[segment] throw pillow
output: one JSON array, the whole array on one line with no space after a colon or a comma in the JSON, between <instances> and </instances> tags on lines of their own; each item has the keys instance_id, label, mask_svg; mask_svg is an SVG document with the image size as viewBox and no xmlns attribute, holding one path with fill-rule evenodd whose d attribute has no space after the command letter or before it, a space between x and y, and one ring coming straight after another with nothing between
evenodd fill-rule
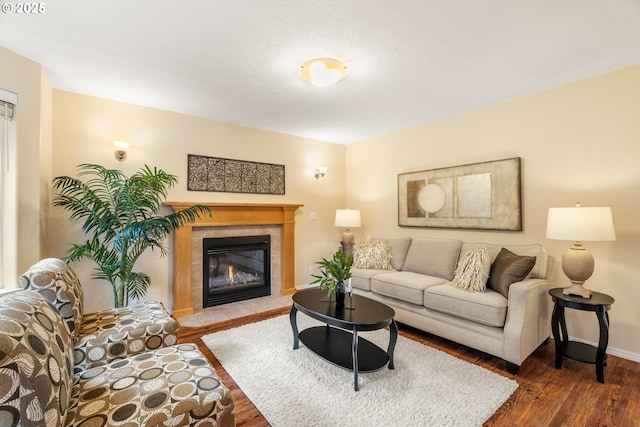
<instances>
[{"instance_id":1,"label":"throw pillow","mask_svg":"<svg viewBox=\"0 0 640 427\"><path fill-rule=\"evenodd\" d=\"M481 247L469 251L459 260L454 275L453 283L456 287L473 292L482 292L486 291L486 285L491 266L491 257L487 247Z\"/></svg>"},{"instance_id":2,"label":"throw pillow","mask_svg":"<svg viewBox=\"0 0 640 427\"><path fill-rule=\"evenodd\" d=\"M388 242L391 247L391 264L393 269L398 270L402 270L409 247L411 243L411 237L405 236L400 237L396 236L386 236L373 234L368 236L368 240L384 240Z\"/></svg>"},{"instance_id":3,"label":"throw pillow","mask_svg":"<svg viewBox=\"0 0 640 427\"><path fill-rule=\"evenodd\" d=\"M391 261L391 247L388 241L384 240L359 240L354 244L353 253L353 267L360 269L375 269L392 270Z\"/></svg>"},{"instance_id":4,"label":"throw pillow","mask_svg":"<svg viewBox=\"0 0 640 427\"><path fill-rule=\"evenodd\" d=\"M504 248L502 248L491 267L488 283L488 286L492 288L508 299L509 286L514 283L523 280L532 269L536 261L536 257L532 256L519 256Z\"/></svg>"}]
</instances>

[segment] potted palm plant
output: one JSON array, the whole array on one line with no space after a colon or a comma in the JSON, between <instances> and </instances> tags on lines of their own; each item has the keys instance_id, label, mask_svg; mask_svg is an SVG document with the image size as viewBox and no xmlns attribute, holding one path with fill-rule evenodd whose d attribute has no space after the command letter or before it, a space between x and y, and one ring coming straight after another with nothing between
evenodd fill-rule
<instances>
[{"instance_id":1,"label":"potted palm plant","mask_svg":"<svg viewBox=\"0 0 640 427\"><path fill-rule=\"evenodd\" d=\"M53 204L69 211L71 220L83 220L82 229L88 237L84 243L73 245L66 258L67 263L85 258L92 260L97 265L94 278L108 281L112 287L115 307L127 306L132 299L137 299L145 295L150 285L150 279L147 274L133 271L136 261L148 249L159 249L162 257L168 253L162 241L172 231L185 224L195 221L199 215L211 215L207 206L197 205L163 216L158 214L162 202L166 200L167 190L177 184L177 177L159 169L146 166L128 178L119 170L107 169L97 164L80 164L78 178L64 176L54 177L53 186L58 192L53 199Z\"/></svg>"},{"instance_id":2,"label":"potted palm plant","mask_svg":"<svg viewBox=\"0 0 640 427\"><path fill-rule=\"evenodd\" d=\"M310 284L319 284L321 291L327 291L327 299L331 300L331 296L335 292L337 305L344 305L345 291L345 281L351 277L352 257L347 256L341 249L334 253L331 259L324 258L316 263L319 266L320 274L311 276L315 279Z\"/></svg>"}]
</instances>

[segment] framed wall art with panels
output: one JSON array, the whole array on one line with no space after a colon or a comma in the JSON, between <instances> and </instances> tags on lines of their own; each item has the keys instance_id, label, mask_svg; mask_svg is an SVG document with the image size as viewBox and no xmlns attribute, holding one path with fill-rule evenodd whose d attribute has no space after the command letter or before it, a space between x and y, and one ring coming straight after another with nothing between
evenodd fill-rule
<instances>
[{"instance_id":1,"label":"framed wall art with panels","mask_svg":"<svg viewBox=\"0 0 640 427\"><path fill-rule=\"evenodd\" d=\"M398 226L421 227L478 229L522 231L521 188L521 157L507 159L399 174L398 179Z\"/></svg>"},{"instance_id":2,"label":"framed wall art with panels","mask_svg":"<svg viewBox=\"0 0 640 427\"><path fill-rule=\"evenodd\" d=\"M187 190L194 191L229 192L280 195L285 195L285 165L254 162L188 154L188 179Z\"/></svg>"}]
</instances>

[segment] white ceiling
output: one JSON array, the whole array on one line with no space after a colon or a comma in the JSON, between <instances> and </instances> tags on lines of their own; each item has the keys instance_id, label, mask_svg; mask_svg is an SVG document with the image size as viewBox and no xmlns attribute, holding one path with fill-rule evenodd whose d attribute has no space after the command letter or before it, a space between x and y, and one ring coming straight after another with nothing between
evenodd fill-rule
<instances>
[{"instance_id":1,"label":"white ceiling","mask_svg":"<svg viewBox=\"0 0 640 427\"><path fill-rule=\"evenodd\" d=\"M640 64L640 0L317 0L134 0L49 0L42 14L16 14L17 1L6 0L15 10L0 14L0 45L44 65L54 88L92 95L264 129L344 144L375 137L500 101L635 64ZM333 57L347 64L348 77L332 87L315 87L299 78L299 65L314 57Z\"/></svg>"}]
</instances>

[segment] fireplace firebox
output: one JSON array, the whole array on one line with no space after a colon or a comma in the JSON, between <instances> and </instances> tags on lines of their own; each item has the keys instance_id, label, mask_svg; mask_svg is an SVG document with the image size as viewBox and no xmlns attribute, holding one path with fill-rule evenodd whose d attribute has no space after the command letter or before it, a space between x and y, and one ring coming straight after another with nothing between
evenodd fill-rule
<instances>
[{"instance_id":1,"label":"fireplace firebox","mask_svg":"<svg viewBox=\"0 0 640 427\"><path fill-rule=\"evenodd\" d=\"M231 237L217 238L203 238L203 308L249 299L271 295L271 289L271 235L266 235L254 236Z\"/></svg>"}]
</instances>

